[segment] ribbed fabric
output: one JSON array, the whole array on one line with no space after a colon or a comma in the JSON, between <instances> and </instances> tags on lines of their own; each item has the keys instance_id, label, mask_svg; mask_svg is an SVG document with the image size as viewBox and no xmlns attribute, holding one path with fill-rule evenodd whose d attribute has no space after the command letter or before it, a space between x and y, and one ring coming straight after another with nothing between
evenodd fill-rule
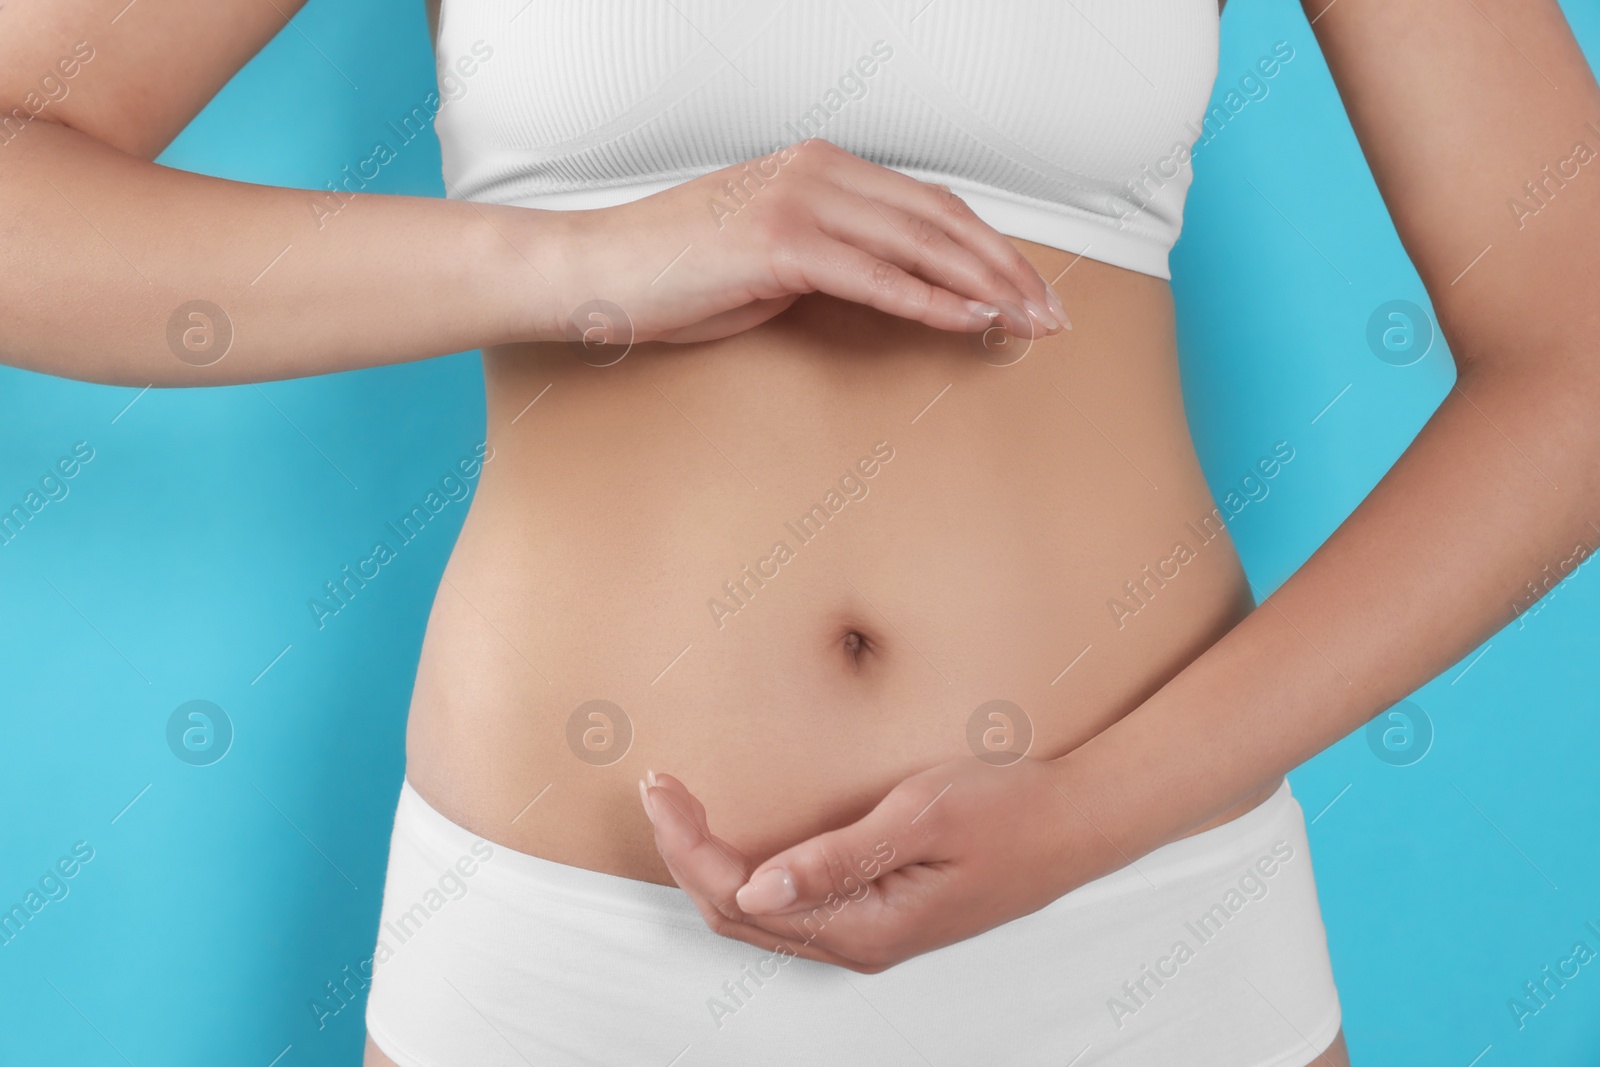
<instances>
[{"instance_id":1,"label":"ribbed fabric","mask_svg":"<svg viewBox=\"0 0 1600 1067\"><path fill-rule=\"evenodd\" d=\"M946 183L999 231L1166 279L1191 176L1189 157L1216 74L1218 10L1213 0L498 0L444 0L437 46L443 102L436 121L449 197L553 209L580 209L624 203L814 135L916 178Z\"/></svg>"}]
</instances>

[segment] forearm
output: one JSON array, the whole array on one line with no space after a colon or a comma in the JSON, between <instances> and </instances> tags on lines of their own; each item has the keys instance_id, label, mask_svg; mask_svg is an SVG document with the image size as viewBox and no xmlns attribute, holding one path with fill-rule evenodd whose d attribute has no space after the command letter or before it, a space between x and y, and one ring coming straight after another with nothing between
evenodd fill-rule
<instances>
[{"instance_id":1,"label":"forearm","mask_svg":"<svg viewBox=\"0 0 1600 1067\"><path fill-rule=\"evenodd\" d=\"M1412 445L1364 502L1296 574L1224 638L1127 717L1057 762L1060 786L1086 820L1118 847L1100 860L1108 869L1196 829L1250 796L1434 677L1512 619L1544 567L1572 557L1576 547L1600 544L1600 439L1592 415L1599 393L1592 353L1575 341L1562 373L1536 377L1484 370L1466 373Z\"/></svg>"},{"instance_id":2,"label":"forearm","mask_svg":"<svg viewBox=\"0 0 1600 1067\"><path fill-rule=\"evenodd\" d=\"M1595 304L1595 237L1600 234L1600 184L1588 179L1565 184L1558 207L1529 225L1506 205L1560 148L1566 155L1600 118L1600 91L1555 4L1483 0L1471 5L1309 0L1306 6L1379 189L1433 304L1460 371L1456 387L1389 473L1321 548L1272 597L1126 718L1056 763L1061 787L1095 827L1083 840L1117 842L1090 866L1115 866L1212 821L1461 659L1529 604L1530 585L1600 541L1600 305ZM1516 26L1516 48L1499 27Z\"/></svg>"},{"instance_id":3,"label":"forearm","mask_svg":"<svg viewBox=\"0 0 1600 1067\"><path fill-rule=\"evenodd\" d=\"M0 151L0 309L0 352L7 363L63 376L124 385L214 385L288 378L402 362L519 339L559 321L558 300L548 279L559 267L560 214L436 199L373 195L350 197L232 182L173 170L121 153L76 130L38 120ZM225 323L205 309L196 320L179 309L194 300L220 307ZM230 328L233 340L224 357L211 361Z\"/></svg>"}]
</instances>

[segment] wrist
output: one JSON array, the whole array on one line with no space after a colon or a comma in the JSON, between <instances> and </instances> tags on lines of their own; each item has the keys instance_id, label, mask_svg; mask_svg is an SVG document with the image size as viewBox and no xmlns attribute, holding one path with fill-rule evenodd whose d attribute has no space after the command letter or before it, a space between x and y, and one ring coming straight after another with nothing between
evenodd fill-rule
<instances>
[{"instance_id":1,"label":"wrist","mask_svg":"<svg viewBox=\"0 0 1600 1067\"><path fill-rule=\"evenodd\" d=\"M492 304L487 318L493 338L484 345L565 341L567 323L572 307L573 277L578 258L575 253L582 240L577 217L588 212L553 211L497 205L481 205L484 217L474 229L469 283Z\"/></svg>"},{"instance_id":2,"label":"wrist","mask_svg":"<svg viewBox=\"0 0 1600 1067\"><path fill-rule=\"evenodd\" d=\"M1170 685L1077 748L1050 762L1056 786L1068 800L1066 807L1104 847L1094 854L1106 873L1134 863L1152 851L1196 831L1227 804L1218 802L1215 787L1229 776L1232 765L1227 753L1211 744L1216 739L1188 731L1190 726L1205 720L1203 704L1196 699L1183 702Z\"/></svg>"},{"instance_id":3,"label":"wrist","mask_svg":"<svg viewBox=\"0 0 1600 1067\"><path fill-rule=\"evenodd\" d=\"M1281 782L1282 771L1269 749L1250 743L1262 738L1259 732L1241 738L1237 725L1237 692L1206 680L1228 676L1215 660L1203 657L1136 708L1094 737L1051 763L1058 789L1076 805L1079 816L1112 844L1125 865L1154 850L1243 813L1266 797ZM1215 657L1221 643L1206 655Z\"/></svg>"},{"instance_id":4,"label":"wrist","mask_svg":"<svg viewBox=\"0 0 1600 1067\"><path fill-rule=\"evenodd\" d=\"M1143 853L1130 839L1115 797L1106 795L1105 787L1096 777L1104 768L1091 758L1086 760L1081 747L1046 763L1057 798L1057 838L1065 844L1061 852L1064 868L1058 877L1063 893L1136 862Z\"/></svg>"}]
</instances>

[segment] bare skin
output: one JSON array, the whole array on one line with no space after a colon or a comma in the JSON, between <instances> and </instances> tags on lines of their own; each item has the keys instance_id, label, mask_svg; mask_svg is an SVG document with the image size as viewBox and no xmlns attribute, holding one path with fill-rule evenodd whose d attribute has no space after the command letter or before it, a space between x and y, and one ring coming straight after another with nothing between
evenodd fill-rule
<instances>
[{"instance_id":1,"label":"bare skin","mask_svg":"<svg viewBox=\"0 0 1600 1067\"><path fill-rule=\"evenodd\" d=\"M673 767L723 819L718 832L760 856L861 816L907 774L967 752L967 719L986 700L1013 700L1033 722L1034 754L1050 759L1072 749L1138 704L1249 612L1251 595L1195 458L1181 404L1167 283L1019 240L1071 310L1074 329L1038 340L1010 367L985 363L966 336L930 330L824 296L805 297L769 324L704 345L637 345L617 364L597 369L562 344L486 351L490 461L432 609L409 720L407 776L426 799L459 823L503 845L574 865L672 884L639 807L635 780L649 767ZM632 724L632 749L599 767L575 758L564 737L573 710L593 698L616 702ZM1178 541L1193 544L1197 557L1160 588L1141 569L1170 557ZM799 520L832 489L848 504L805 542ZM1107 602L1131 602L1123 582L1142 581L1149 606L1119 621ZM838 483L865 458L874 476L854 475L854 502ZM762 564L781 540L794 559ZM1203 546L1196 532L1208 518L1215 539ZM744 607L725 588L740 580Z\"/></svg>"},{"instance_id":2,"label":"bare skin","mask_svg":"<svg viewBox=\"0 0 1600 1067\"><path fill-rule=\"evenodd\" d=\"M969 757L908 776L864 817L759 861L716 862L723 810L711 815L681 779L661 773L643 794L663 857L713 930L760 946L785 941L797 916L820 904L880 839L894 844L895 860L873 878L868 902L808 941L803 954L869 972L989 929L1207 823L1465 656L1528 605L1528 578L1553 561L1584 557L1600 516L1600 434L1592 415L1600 390L1594 343L1600 312L1592 299L1600 188L1573 183L1575 161L1592 159L1600 92L1555 4L1389 5L1363 0L1306 4L1363 148L1457 360L1457 386L1373 493L1312 558L1269 599L1137 708L1059 759L1022 762L1003 780ZM992 874L1044 855L1033 879L1003 881ZM1005 835L992 828L1021 811L1042 817L1011 821ZM1561 222L1542 225L1557 193ZM919 826L912 817L949 793Z\"/></svg>"},{"instance_id":3,"label":"bare skin","mask_svg":"<svg viewBox=\"0 0 1600 1067\"><path fill-rule=\"evenodd\" d=\"M905 774L961 751L970 710L996 696L1018 702L1034 723L1036 754L1059 756L1125 715L1248 612L1250 599L1224 534L1090 661L1075 657L1115 623L1104 603L1211 510L1178 402L1169 295L1163 283L1016 241L1077 310L1074 334L1041 338L1021 362L999 369L979 360L959 329L962 298L1027 302L1037 333L1055 326L1031 281L934 201L883 188L884 208L929 211L951 234L902 269L958 282L934 299L903 276L885 293L869 266L779 276L754 245L727 248L722 294L661 306L627 300L641 335L697 344L643 346L614 368L588 368L561 345L539 352L506 339L559 336L563 311L634 263L590 262L572 279L553 269L604 243L508 210L370 197L254 289L304 204L296 194L174 174L145 164L280 22L266 12L146 0L151 22L130 22L77 89L10 144L2 167L20 250L35 240L54 254L28 257L39 291L98 281L85 307L64 308L25 287L11 293L5 348L20 365L94 380L175 385L260 380L357 367L484 345L495 456L437 602L418 683L409 772L430 801L489 838L553 859L662 882L672 878L634 804L630 777L575 761L558 739L573 702L604 695L635 711L636 745L626 764L669 763L743 819L720 824L758 856L859 815ZM715 629L705 602L790 519L879 441L896 450L843 522L792 562L768 592ZM248 343L212 371L168 360L158 326L169 304L218 279L245 295L230 307ZM94 4L25 4L7 69L32 71L93 23ZM169 33L181 24L213 41L181 81L160 61ZM724 732L739 708L757 725L790 727L764 739L775 765ZM174 249L168 216L231 234L228 244ZM632 559L616 545L648 545L665 523L680 532L665 555ZM401 239L427 254L386 275L383 242ZM1058 532L1058 544L1018 558L1014 545L1039 528ZM708 459L702 422L751 470ZM55 236L96 217L110 232L64 244ZM552 786L533 820L523 814L531 780ZM1268 783L1201 825L1220 823L1260 801ZM868 256L894 243L862 232L851 239ZM557 280L532 300L527 268ZM548 516L588 510L588 522L554 526ZM681 659L667 624L690 627ZM833 719L820 737L809 718L821 706ZM553 388L530 417L526 407L546 383ZM130 288L129 267L155 292ZM806 204L827 199L819 177ZM841 302L871 298L881 312Z\"/></svg>"},{"instance_id":4,"label":"bare skin","mask_svg":"<svg viewBox=\"0 0 1600 1067\"><path fill-rule=\"evenodd\" d=\"M1137 706L1247 614L1254 603L1192 449L1179 391L1170 290L1163 281L1017 240L1069 309L1073 329L1008 349L1026 354L1007 367L987 363L969 338L917 327L825 296L807 297L759 328L707 345L637 345L614 365L603 348L582 357L565 345L505 347L485 352L490 461L432 609L409 720L407 779L436 808L485 839L568 864L673 885L638 801L636 780L647 767L672 767L718 815L717 835L760 857L862 816L907 775L968 752L967 720L984 701L1006 698L1022 708L1036 733L1032 755L1050 759L1071 750ZM584 762L565 739L573 710L594 698L615 702L632 726L631 748ZM821 532L802 543L793 524L880 442L893 452ZM794 557L744 581L743 607L723 588L786 540ZM1175 578L1157 587L1142 569L1170 557L1178 541L1197 549ZM1147 606L1120 619L1107 606L1128 581L1143 581ZM1274 782L1196 831L1237 816L1270 795ZM1324 1062L1344 1063L1341 1039Z\"/></svg>"},{"instance_id":5,"label":"bare skin","mask_svg":"<svg viewBox=\"0 0 1600 1067\"><path fill-rule=\"evenodd\" d=\"M426 652L412 734L428 728L433 773L412 753L422 792L467 826L516 819L514 831L484 835L566 862L661 880L674 866L603 768L556 769L558 709L601 695L637 710L636 754L657 753L713 803L719 831L760 854L859 815L898 778L951 752L962 711L1000 695L1023 705L1083 819L1029 829L1069 843L1065 861L1016 900L996 885L948 936L972 936L1145 851L1250 807L1283 774L1468 651L1507 618L1503 605L1600 509L1592 249L1600 227L1600 196L1583 182L1562 192L1560 224L1511 227L1503 204L1600 112L1600 96L1553 3L1440 5L1306 2L1380 187L1462 365L1457 390L1375 493L1267 607L1251 612L1209 549L1117 636L1150 642L1132 678L1096 682L1085 659L1048 687L1031 672L1074 655L1079 592L1135 577L1119 565L1176 514L1141 505L1092 448L1108 442L1164 495L1197 489L1180 410L1150 437L1125 442L1098 418L1153 402L1095 390L1113 359L1150 374L1171 352L1144 335L1166 305L1128 296L1084 262L1059 283L1127 313L1125 321L1077 311L1073 337L1046 339L1007 375L1031 382L1009 404L955 381L957 339L920 328L956 329L961 297L999 299L1037 284L992 262L935 299L900 276L888 295L867 260L829 278L820 254L807 274L759 239L714 260L725 284L688 302L640 303L643 336L682 340L735 336L609 367L619 409L630 396L670 400L627 421L568 376L576 403L556 406L558 370L538 353L488 353L492 440L508 439L505 465L588 519L560 527L497 485L492 466L435 611L440 643L466 623L445 616L452 593L507 632L455 643L474 674ZM172 175L146 163L281 22L281 7L242 10L186 0L145 0L72 97L49 110L0 159L6 230L26 272L5 271L3 347L19 365L96 380L171 384L263 380L560 336L552 327L598 280L626 286L637 264L598 261L535 299L523 265L562 263L560 227L506 211L372 197L330 241L310 246L237 305L252 345L210 377L166 360L159 328L172 301L208 278L249 287L301 203L279 191ZM667 626L628 631L626 621L717 584L759 553L790 492L800 508L874 442L852 436L921 408L943 385L911 395L872 361L903 362L914 343L952 388L912 425L871 490L704 644ZM111 13L90 4L19 0L6 13L21 29L0 43L0 97L24 105L31 77ZM544 470L510 441L544 415L579 439L584 411L616 435L584 452L547 442L570 466ZM894 329L827 339L858 357L847 365L803 343L839 321L817 289L901 315ZM838 924L830 951L866 970L933 946L891 938ZM970 858L999 846L971 808L953 802L938 845ZM695 657L726 636L736 670L716 683L743 698L709 714L692 691L714 677ZM530 536L616 596L594 605L525 553ZM1042 385L1060 385L1104 431L1080 438L1045 417ZM165 51L180 28L210 42L175 79ZM768 734L728 729L739 717L787 733L781 762L756 770ZM1073 512L1093 496L1043 497L1040 484L1111 494L1106 514ZM797 401L774 406L755 376L771 365ZM953 411L971 431L962 450L931 432ZM610 507L575 492L584 475L610 475ZM1399 650L1370 620L1381 604L1409 639ZM835 729L820 738L783 713L790 702ZM475 738L444 701L476 696ZM544 367L552 390L530 413L530 367ZM882 408L818 387L839 374ZM801 173L817 205L829 199L825 172ZM1031 547L1040 526L1064 533L1054 554ZM588 630L532 614L541 597ZM176 236L210 228L230 233L226 247ZM733 471L691 459L713 440ZM1018 455L1045 471L1023 494ZM496 637L515 649L496 667L487 648ZM552 786L526 815L507 805ZM933 894L921 906L948 918L951 901ZM642 446L633 466L621 462L628 433ZM734 361L752 345L784 359ZM818 848L788 860L802 876ZM45 298L88 286L77 304ZM954 221L923 189L918 202ZM693 380L721 361L716 382Z\"/></svg>"}]
</instances>

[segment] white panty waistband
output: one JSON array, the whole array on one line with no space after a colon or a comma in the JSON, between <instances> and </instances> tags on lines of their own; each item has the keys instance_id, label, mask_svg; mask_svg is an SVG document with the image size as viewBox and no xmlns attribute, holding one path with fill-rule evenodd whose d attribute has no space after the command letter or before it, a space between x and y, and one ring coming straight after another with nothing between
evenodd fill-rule
<instances>
[{"instance_id":1,"label":"white panty waistband","mask_svg":"<svg viewBox=\"0 0 1600 1067\"><path fill-rule=\"evenodd\" d=\"M430 807L408 783L403 786L396 817L367 1011L367 1027L377 1045L401 1067L594 1064L688 1067L752 1064L997 1065L1303 1067L1332 1042L1341 1020L1301 812L1286 783L1267 801L1238 819L1164 847L1011 923L871 976L768 951L713 934L682 890L556 863L480 839Z\"/></svg>"}]
</instances>

